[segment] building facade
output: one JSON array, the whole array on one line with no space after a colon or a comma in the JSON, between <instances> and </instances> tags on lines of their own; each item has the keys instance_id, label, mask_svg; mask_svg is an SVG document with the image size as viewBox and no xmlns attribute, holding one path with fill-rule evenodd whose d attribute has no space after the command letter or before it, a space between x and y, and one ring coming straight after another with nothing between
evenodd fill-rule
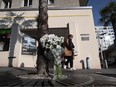
<instances>
[{"instance_id":1,"label":"building facade","mask_svg":"<svg viewBox=\"0 0 116 87\"><path fill-rule=\"evenodd\" d=\"M5 0L1 1L1 8L7 8L5 9L0 9L0 29L2 33L1 34L1 47L0 56L1 54L0 62L0 66L4 66L23 67L35 67L36 65L37 54L36 49L38 43L37 43L36 39L38 38L37 35L37 24L36 19L38 15L38 0L13 0L9 0L9 4L7 6L3 4ZM78 54L74 59L74 68L77 69L84 69L88 68L93 69L99 69L101 68L100 63L98 48L98 47L95 30L94 27L93 16L92 11L92 7L87 7L82 5L86 5L87 1L88 0L63 0L61 4L60 1L62 0L50 0L49 2L48 17L49 17L48 21L49 29L49 33L53 33L59 36L63 36L65 37L70 33L74 35L73 41L75 45L75 49L78 53Z\"/></svg>"},{"instance_id":2,"label":"building facade","mask_svg":"<svg viewBox=\"0 0 116 87\"><path fill-rule=\"evenodd\" d=\"M18 1L14 0L0 0L0 7L1 9L8 8L24 8L22 7L28 8L26 7L31 8L38 8L39 2L39 0L16 0ZM48 0L48 5L54 7L72 7L83 6L87 5L88 0L67 0L69 1L65 0Z\"/></svg>"}]
</instances>

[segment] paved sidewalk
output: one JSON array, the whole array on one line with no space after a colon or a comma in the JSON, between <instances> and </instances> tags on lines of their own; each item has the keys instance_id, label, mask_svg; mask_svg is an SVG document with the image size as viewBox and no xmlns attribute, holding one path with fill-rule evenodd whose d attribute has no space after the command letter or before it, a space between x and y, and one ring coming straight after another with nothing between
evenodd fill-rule
<instances>
[{"instance_id":1,"label":"paved sidewalk","mask_svg":"<svg viewBox=\"0 0 116 87\"><path fill-rule=\"evenodd\" d=\"M34 74L36 73L36 69L34 68L16 68L4 67L0 67L0 86L9 86L7 85L14 86L28 86L26 85L33 86L70 86L74 87L75 85L75 87L80 86L78 87L83 86L81 87L86 86L91 86L96 87L94 86L100 87L104 86L111 87L116 87L116 69L86 69L70 70L63 70L63 74L67 75L69 78L66 79L53 81L49 80L43 80L37 79L33 80L27 79L21 79L16 77L17 75L21 75ZM49 71L53 71L52 69Z\"/></svg>"}]
</instances>

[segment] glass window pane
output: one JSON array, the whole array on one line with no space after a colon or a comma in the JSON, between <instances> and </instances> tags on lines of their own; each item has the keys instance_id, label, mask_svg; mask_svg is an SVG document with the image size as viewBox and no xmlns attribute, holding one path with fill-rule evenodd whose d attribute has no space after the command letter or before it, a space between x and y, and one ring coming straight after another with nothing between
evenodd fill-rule
<instances>
[{"instance_id":1,"label":"glass window pane","mask_svg":"<svg viewBox=\"0 0 116 87\"><path fill-rule=\"evenodd\" d=\"M0 29L0 51L8 51L9 50L9 46L11 33L11 29Z\"/></svg>"},{"instance_id":2,"label":"glass window pane","mask_svg":"<svg viewBox=\"0 0 116 87\"><path fill-rule=\"evenodd\" d=\"M54 2L54 0L48 0L48 4L53 4Z\"/></svg>"},{"instance_id":3,"label":"glass window pane","mask_svg":"<svg viewBox=\"0 0 116 87\"><path fill-rule=\"evenodd\" d=\"M51 3L54 3L54 0L50 0Z\"/></svg>"},{"instance_id":4,"label":"glass window pane","mask_svg":"<svg viewBox=\"0 0 116 87\"><path fill-rule=\"evenodd\" d=\"M27 6L28 0L24 0L24 6Z\"/></svg>"},{"instance_id":5,"label":"glass window pane","mask_svg":"<svg viewBox=\"0 0 116 87\"><path fill-rule=\"evenodd\" d=\"M32 0L29 0L29 6L33 5L32 4Z\"/></svg>"}]
</instances>

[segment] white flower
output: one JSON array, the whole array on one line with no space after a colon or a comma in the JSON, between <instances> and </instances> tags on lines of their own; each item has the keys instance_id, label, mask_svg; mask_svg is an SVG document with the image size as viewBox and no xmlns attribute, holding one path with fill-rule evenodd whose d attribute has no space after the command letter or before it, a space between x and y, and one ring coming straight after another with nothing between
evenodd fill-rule
<instances>
[{"instance_id":1,"label":"white flower","mask_svg":"<svg viewBox=\"0 0 116 87\"><path fill-rule=\"evenodd\" d=\"M40 38L40 44L42 44L42 47L46 49L50 49L54 56L55 60L55 64L60 64L61 62L61 56L63 52L63 49L61 45L64 43L64 37L59 37L53 34L48 34L50 35L46 34Z\"/></svg>"},{"instance_id":2,"label":"white flower","mask_svg":"<svg viewBox=\"0 0 116 87\"><path fill-rule=\"evenodd\" d=\"M64 37L59 37L53 34L48 34L50 35L46 34L40 38L40 42L44 48L45 47L48 47L48 44L51 45L53 45L52 48L54 45L55 49L57 45L61 45L64 41ZM47 46L46 46L46 45L47 45Z\"/></svg>"}]
</instances>

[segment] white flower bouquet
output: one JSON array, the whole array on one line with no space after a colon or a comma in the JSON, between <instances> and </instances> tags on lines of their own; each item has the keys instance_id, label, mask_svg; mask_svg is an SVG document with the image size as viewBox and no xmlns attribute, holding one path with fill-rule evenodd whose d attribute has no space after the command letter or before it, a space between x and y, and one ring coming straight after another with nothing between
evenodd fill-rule
<instances>
[{"instance_id":1,"label":"white flower bouquet","mask_svg":"<svg viewBox=\"0 0 116 87\"><path fill-rule=\"evenodd\" d=\"M46 34L40 38L40 43L42 44L42 48L43 46L44 48L52 50L56 48L60 48L58 47L62 45L64 41L64 37L59 37L53 34Z\"/></svg>"},{"instance_id":2,"label":"white flower bouquet","mask_svg":"<svg viewBox=\"0 0 116 87\"><path fill-rule=\"evenodd\" d=\"M59 37L53 34L46 34L40 38L40 44L41 44L43 48L48 49L51 51L54 57L54 72L55 76L54 74L56 80L57 79L62 77L62 73L61 64L62 58L61 58L64 51L64 47L63 49L62 45L64 42L64 37Z\"/></svg>"}]
</instances>

